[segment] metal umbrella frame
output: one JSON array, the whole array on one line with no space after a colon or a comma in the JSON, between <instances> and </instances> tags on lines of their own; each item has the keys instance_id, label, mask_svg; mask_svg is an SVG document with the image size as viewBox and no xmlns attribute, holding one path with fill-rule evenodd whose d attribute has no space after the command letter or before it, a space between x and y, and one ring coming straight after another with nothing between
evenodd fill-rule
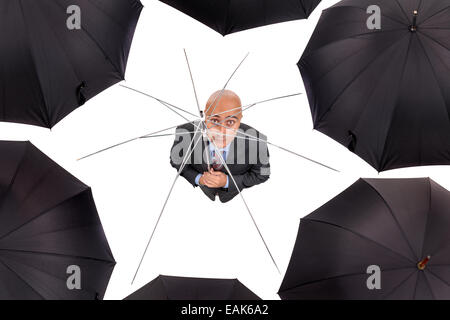
<instances>
[{"instance_id":1,"label":"metal umbrella frame","mask_svg":"<svg viewBox=\"0 0 450 320\"><path fill-rule=\"evenodd\" d=\"M200 107L193 75L186 50L184 50L185 58L191 81L196 103L198 115L156 97L152 95L128 86L120 85L124 88L143 95L156 101L188 122L194 124L195 131L184 134L194 134L194 138L200 132L198 139L192 139L185 155L182 160L181 165L173 181L151 234L148 241L132 281L134 283L162 217L173 190L177 182L196 146L199 144L202 137L206 137L217 153L220 157L220 161L237 190L242 201L259 235L270 258L278 273L281 274L280 270L270 249L243 194L238 187L236 182L226 162L220 152L217 152L218 147L208 136L209 130L217 126L228 128L223 125L226 120L258 105L278 100L297 96L302 94L297 93L264 100L243 106L234 114L228 117L208 128L210 121L206 118L204 113ZM171 136L177 135L177 133L166 133L167 131L173 130L184 123L155 131L148 134L132 138L107 147L79 158L78 161L86 159L120 146L143 139ZM249 139L252 141L262 142L303 159L321 166L334 172L340 171L282 146L243 132L235 131L237 139ZM232 79L247 58L249 54L247 54L234 70L219 93L214 100L206 109L206 111L212 110L212 116L222 114L220 113L214 114L217 105ZM189 119L185 115L194 116L194 120Z\"/></svg>"}]
</instances>

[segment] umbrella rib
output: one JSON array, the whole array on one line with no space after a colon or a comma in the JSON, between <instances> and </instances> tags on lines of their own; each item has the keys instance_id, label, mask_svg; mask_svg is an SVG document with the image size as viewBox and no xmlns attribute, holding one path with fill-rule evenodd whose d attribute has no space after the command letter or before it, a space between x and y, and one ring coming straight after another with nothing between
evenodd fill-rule
<instances>
[{"instance_id":1,"label":"umbrella rib","mask_svg":"<svg viewBox=\"0 0 450 320\"><path fill-rule=\"evenodd\" d=\"M79 161L93 156L98 154L109 150L137 140L145 138L149 136L153 135L170 130L178 127L181 125L176 125L171 127L153 132L148 134L136 137L110 146L92 153L77 159ZM194 121L192 121L188 123L194 123Z\"/></svg>"},{"instance_id":2,"label":"umbrella rib","mask_svg":"<svg viewBox=\"0 0 450 320\"><path fill-rule=\"evenodd\" d=\"M229 83L236 73L243 63L247 58L249 55L249 53L247 53L243 60L242 60L233 72L225 84L223 88L220 92L219 96L216 96L214 100L210 105L205 111L205 114L208 113L208 112L213 105L214 105L214 107L212 113L214 113L215 108L216 110L217 105L220 101L221 98Z\"/></svg>"},{"instance_id":3,"label":"umbrella rib","mask_svg":"<svg viewBox=\"0 0 450 320\"><path fill-rule=\"evenodd\" d=\"M397 39L393 41L387 46L378 52L374 59L373 59L358 72L355 77L348 82L340 93L335 97L330 105L317 121L314 121L315 125L319 123L324 119L326 115L330 113L331 110L336 103L339 99L356 80L358 80L361 75L371 67L373 63L374 63L389 49L395 45L399 43Z\"/></svg>"},{"instance_id":4,"label":"umbrella rib","mask_svg":"<svg viewBox=\"0 0 450 320\"><path fill-rule=\"evenodd\" d=\"M285 98L289 98L302 95L302 93L294 93L296 94L291 94L273 98L260 101L242 107L242 111L245 111L257 105L263 104L265 103L283 99Z\"/></svg>"},{"instance_id":5,"label":"umbrella rib","mask_svg":"<svg viewBox=\"0 0 450 320\"><path fill-rule=\"evenodd\" d=\"M419 278L420 278L418 274L416 281L415 288L414 286L413 300L415 300L417 291L418 284L419 282Z\"/></svg>"},{"instance_id":6,"label":"umbrella rib","mask_svg":"<svg viewBox=\"0 0 450 320\"><path fill-rule=\"evenodd\" d=\"M423 253L425 245L425 238L427 234L429 222L429 217L431 210L431 179L428 179L429 184L428 205L428 210L426 216L426 221L425 225L424 236L421 251L421 258L423 257Z\"/></svg>"},{"instance_id":7,"label":"umbrella rib","mask_svg":"<svg viewBox=\"0 0 450 320\"><path fill-rule=\"evenodd\" d=\"M112 263L116 264L116 261L113 261L109 260L90 257L84 256L65 254L49 252L43 252L26 250L8 249L0 248L0 252L4 251L8 252L19 253L30 254L37 255L58 256L63 257L74 258L84 260L95 261L99 262Z\"/></svg>"},{"instance_id":8,"label":"umbrella rib","mask_svg":"<svg viewBox=\"0 0 450 320\"><path fill-rule=\"evenodd\" d=\"M222 155L219 151L215 142L210 140L208 136L209 135L205 135L207 136L209 141L214 147L215 151L219 156L223 166L225 167L243 202L253 222L254 226L255 226L264 245L269 255L279 274L281 274L280 270L267 244L261 232L251 211L248 206L247 202L243 196L241 191L234 178L227 164Z\"/></svg>"},{"instance_id":9,"label":"umbrella rib","mask_svg":"<svg viewBox=\"0 0 450 320\"><path fill-rule=\"evenodd\" d=\"M421 27L420 30L449 30L450 28L448 27ZM422 34L424 33L422 32L421 32ZM419 31L418 29L417 31Z\"/></svg>"},{"instance_id":10,"label":"umbrella rib","mask_svg":"<svg viewBox=\"0 0 450 320\"><path fill-rule=\"evenodd\" d=\"M126 35L127 31L126 28L113 17L108 13L104 10L98 5L90 0L86 0L90 3L100 11L112 21L118 26L122 29L123 33L125 33Z\"/></svg>"},{"instance_id":11,"label":"umbrella rib","mask_svg":"<svg viewBox=\"0 0 450 320\"><path fill-rule=\"evenodd\" d=\"M24 283L34 292L40 297L45 300L45 297L41 294L35 289L24 279L13 269L3 261L0 258L0 263L3 265L10 271L14 274Z\"/></svg>"},{"instance_id":12,"label":"umbrella rib","mask_svg":"<svg viewBox=\"0 0 450 320\"><path fill-rule=\"evenodd\" d=\"M7 195L10 191L12 187L16 180L18 174L23 165L24 160L29 148L29 144L27 143L26 142L23 153L21 156L17 166L10 182L8 185L7 189L3 192L2 196L0 199L0 208L1 208Z\"/></svg>"},{"instance_id":13,"label":"umbrella rib","mask_svg":"<svg viewBox=\"0 0 450 320\"><path fill-rule=\"evenodd\" d=\"M124 88L135 92L150 98L157 101L158 102L173 112L177 113L178 115L182 117L187 121L189 121L188 119L181 115L179 113L172 109L173 108L186 113L197 118L198 118L198 116L182 108L176 106L172 104L155 97L149 94L131 87L120 84L120 86Z\"/></svg>"},{"instance_id":14,"label":"umbrella rib","mask_svg":"<svg viewBox=\"0 0 450 320\"><path fill-rule=\"evenodd\" d=\"M417 270L415 270L404 279L388 293L382 297L382 300L385 300L397 290L407 281L416 273L417 273ZM383 269L382 272L384 272Z\"/></svg>"},{"instance_id":15,"label":"umbrella rib","mask_svg":"<svg viewBox=\"0 0 450 320\"><path fill-rule=\"evenodd\" d=\"M191 81L195 98L197 107L199 112L200 117L202 117L202 113L199 102L195 84L192 72L190 65L188 56L185 48L184 51L184 52L187 65Z\"/></svg>"},{"instance_id":16,"label":"umbrella rib","mask_svg":"<svg viewBox=\"0 0 450 320\"><path fill-rule=\"evenodd\" d=\"M176 136L177 135L188 135L196 133L194 131L190 131L188 132L184 132L164 134L152 135L147 135L139 138L144 139L158 137Z\"/></svg>"},{"instance_id":17,"label":"umbrella rib","mask_svg":"<svg viewBox=\"0 0 450 320\"><path fill-rule=\"evenodd\" d=\"M124 75L111 59L103 48L92 36L87 30L87 29L82 26L84 25L81 25L81 28L84 32L98 48L102 53L103 56L107 58L108 61L115 70L120 76L121 80L123 80ZM66 9L58 2L60 1L51 1L51 3L57 3L57 4L66 15Z\"/></svg>"},{"instance_id":18,"label":"umbrella rib","mask_svg":"<svg viewBox=\"0 0 450 320\"><path fill-rule=\"evenodd\" d=\"M335 227L336 228L344 230L353 234L367 241L371 242L384 249L387 250L404 259L415 265L417 263L404 255L382 244L363 235L350 229L344 227L336 224L324 221L313 219L307 218L303 218L302 220L314 222L324 224Z\"/></svg>"},{"instance_id":19,"label":"umbrella rib","mask_svg":"<svg viewBox=\"0 0 450 320\"><path fill-rule=\"evenodd\" d=\"M383 78L389 70L389 68L385 68L384 72L383 70L382 72L374 84L372 89L371 89L370 93L367 97L367 99L359 115L355 125L354 126L355 129L351 130L354 132L358 129L361 119L367 108L370 102L370 100L374 93L378 87L382 83ZM376 140L379 141L379 139Z\"/></svg>"},{"instance_id":20,"label":"umbrella rib","mask_svg":"<svg viewBox=\"0 0 450 320\"><path fill-rule=\"evenodd\" d=\"M190 65L188 56L186 50L184 48L184 52L187 65L192 85L197 107L199 112L200 118L203 118L203 113L200 107L196 88L192 72ZM201 139L203 140L203 144L206 152L206 157L208 170L210 170L210 163L209 154L207 151L207 145L205 139ZM202 130L205 130L205 125L206 124L202 123Z\"/></svg>"},{"instance_id":21,"label":"umbrella rib","mask_svg":"<svg viewBox=\"0 0 450 320\"><path fill-rule=\"evenodd\" d=\"M428 289L429 289L432 296L433 300L436 300L436 298L428 279L426 273L424 273L425 282L428 287Z\"/></svg>"},{"instance_id":22,"label":"umbrella rib","mask_svg":"<svg viewBox=\"0 0 450 320\"><path fill-rule=\"evenodd\" d=\"M23 0L19 0L18 2L20 7L22 17L29 44L28 49L31 60L32 60L33 68L39 88L44 106L46 118L46 123L48 127L51 127L49 110L48 107L47 101L43 91L41 82L36 65L35 59L31 45L30 38L29 29L27 25L27 20L25 17L22 1ZM74 69L73 70L75 73Z\"/></svg>"},{"instance_id":23,"label":"umbrella rib","mask_svg":"<svg viewBox=\"0 0 450 320\"><path fill-rule=\"evenodd\" d=\"M302 56L301 61L308 58L312 55L318 51L326 48L338 42L342 42L351 39L356 39L359 37L366 35L374 35L372 36L380 35L384 33L398 31L404 31L404 28L396 28L394 29L390 29L386 30L382 29L381 31L376 32L370 31L372 32L366 32L350 36L346 38L334 40L321 47L315 49ZM359 53L359 51L356 51L344 59L341 63L346 61L346 59L350 58ZM335 68L334 66L332 70ZM340 64L339 62L338 67Z\"/></svg>"},{"instance_id":24,"label":"umbrella rib","mask_svg":"<svg viewBox=\"0 0 450 320\"><path fill-rule=\"evenodd\" d=\"M208 171L211 169L211 165L210 154L208 147L208 145L206 141L206 139L202 138L205 150L206 155L206 159ZM203 120L202 122L202 130L206 133L208 129L206 124Z\"/></svg>"},{"instance_id":25,"label":"umbrella rib","mask_svg":"<svg viewBox=\"0 0 450 320\"><path fill-rule=\"evenodd\" d=\"M292 94L278 97L274 98L268 99L250 104L246 105L246 106L234 108L229 110L218 113L213 114L207 117L209 117L209 118L227 113L231 111L240 110L242 110L230 116L226 117L227 118L223 120L219 123L222 123L227 119L233 116L235 116L257 105L263 104L269 102L286 98L302 95L302 93L295 93L297 94ZM207 122L209 123L212 121L208 120Z\"/></svg>"},{"instance_id":26,"label":"umbrella rib","mask_svg":"<svg viewBox=\"0 0 450 320\"><path fill-rule=\"evenodd\" d=\"M352 273L339 275L311 281L305 282L285 289L281 289L278 293L282 293L296 289L300 287L309 285L321 282L330 280L334 280L340 278L355 276L362 275L367 275L367 273L359 272L361 273ZM399 268L394 268L386 269L382 270L383 274L385 272L396 271L413 268L414 267L401 267Z\"/></svg>"},{"instance_id":27,"label":"umbrella rib","mask_svg":"<svg viewBox=\"0 0 450 320\"><path fill-rule=\"evenodd\" d=\"M50 208L42 212L37 214L38 215L29 220L12 230L0 236L0 241L22 228L28 224L41 217L59 206L68 201L80 195L90 189L85 189L73 195L72 195L65 199L57 203L57 204Z\"/></svg>"},{"instance_id":28,"label":"umbrella rib","mask_svg":"<svg viewBox=\"0 0 450 320\"><path fill-rule=\"evenodd\" d=\"M425 19L420 23L423 24L430 19L439 14L449 9L450 9L450 6L448 6L444 8L443 9L438 11Z\"/></svg>"},{"instance_id":29,"label":"umbrella rib","mask_svg":"<svg viewBox=\"0 0 450 320\"><path fill-rule=\"evenodd\" d=\"M358 9L363 11L366 12L366 11L365 7L364 9L360 7L354 6L345 5L345 6L330 7L330 8L324 10L324 11L336 8L341 8L345 7ZM381 16L383 16L391 20L400 24L405 25L405 22L398 20L397 19L386 15L382 13L381 12ZM408 20L407 20L408 22L410 21Z\"/></svg>"},{"instance_id":30,"label":"umbrella rib","mask_svg":"<svg viewBox=\"0 0 450 320\"><path fill-rule=\"evenodd\" d=\"M23 196L20 202L22 203L18 206L17 212L18 211L26 204L26 202L33 193L45 180L54 170L58 168L58 166L54 162L42 175L29 189L24 197ZM1 236L0 239L1 241Z\"/></svg>"},{"instance_id":31,"label":"umbrella rib","mask_svg":"<svg viewBox=\"0 0 450 320\"><path fill-rule=\"evenodd\" d=\"M364 48L359 47L356 51L347 56L343 59L340 61L330 69L325 72L325 73L321 75L316 79L312 80L312 85L314 85L319 82L328 75L350 59L356 56L362 52L360 51ZM396 29L395 31L404 30L402 29Z\"/></svg>"},{"instance_id":32,"label":"umbrella rib","mask_svg":"<svg viewBox=\"0 0 450 320\"><path fill-rule=\"evenodd\" d=\"M450 283L446 281L446 280L439 276L434 272L428 268L427 267L427 272L431 273L434 276L440 280L445 284L450 287ZM430 265L430 267L437 266L435 265Z\"/></svg>"},{"instance_id":33,"label":"umbrella rib","mask_svg":"<svg viewBox=\"0 0 450 320\"><path fill-rule=\"evenodd\" d=\"M422 8L423 0L420 0L418 7L418 11L420 12L421 8Z\"/></svg>"},{"instance_id":34,"label":"umbrella rib","mask_svg":"<svg viewBox=\"0 0 450 320\"><path fill-rule=\"evenodd\" d=\"M406 13L404 9L398 1L399 0L395 0L398 6L401 10L409 24L410 20L410 19Z\"/></svg>"},{"instance_id":35,"label":"umbrella rib","mask_svg":"<svg viewBox=\"0 0 450 320\"><path fill-rule=\"evenodd\" d=\"M406 69L407 63L409 56L411 45L412 40L412 36L411 35L409 42L406 54L406 56L401 75L399 81L399 85L397 89L399 91L400 91L400 85L404 76ZM385 141L384 140L383 150L381 154L382 158L386 150L387 144L387 142L389 138L391 129L392 129L392 117L389 125ZM382 159L379 159L380 165L378 169L376 170L381 171L384 167L385 166L381 163ZM396 108L398 104L396 102L395 108L392 113L394 113ZM401 94L399 92L398 96ZM399 100L399 97L396 99Z\"/></svg>"},{"instance_id":36,"label":"umbrella rib","mask_svg":"<svg viewBox=\"0 0 450 320\"><path fill-rule=\"evenodd\" d=\"M290 153L299 157L303 159L311 162L331 170L336 172L340 172L340 171L317 161L304 156L288 149L270 142L243 132L238 131L234 129L228 128L218 123L215 125L218 125L222 127L233 131L237 134L241 134L248 137L256 139L252 141L257 141L266 143L269 145L273 146L286 152ZM223 134L221 134L227 136L229 135Z\"/></svg>"},{"instance_id":37,"label":"umbrella rib","mask_svg":"<svg viewBox=\"0 0 450 320\"><path fill-rule=\"evenodd\" d=\"M154 228L150 237L148 241L145 249L135 273L131 284L133 284L136 278L145 257L151 242L158 226L163 214L169 199L171 195L175 185L182 172L183 171L188 159L191 155L195 149L203 135L199 135L199 137L196 142L194 146L190 151L191 152L187 152L183 160L179 169L166 198ZM195 139L195 133L188 148L188 150L191 148ZM199 130L200 126L198 126L196 132Z\"/></svg>"},{"instance_id":38,"label":"umbrella rib","mask_svg":"<svg viewBox=\"0 0 450 320\"><path fill-rule=\"evenodd\" d=\"M376 188L369 183L365 180L363 178L363 180L377 195L383 202L387 208L397 227L400 231L403 238L406 242L412 254L416 259L417 260L419 260L412 246L407 237L405 232L401 226L391 207Z\"/></svg>"},{"instance_id":39,"label":"umbrella rib","mask_svg":"<svg viewBox=\"0 0 450 320\"><path fill-rule=\"evenodd\" d=\"M433 74L433 75L440 90L441 96L443 101L446 108L445 109L449 121L450 123L450 114L443 90L441 86L437 76L436 71L432 63L429 55L420 37L417 37L418 40L427 59ZM438 55L437 55L439 60L442 62L442 58ZM448 69L447 65L444 62L444 66ZM427 35L421 32L420 34L427 36ZM440 46L442 46L448 50L450 50L442 45ZM429 37L429 38L433 39L430 37Z\"/></svg>"},{"instance_id":40,"label":"umbrella rib","mask_svg":"<svg viewBox=\"0 0 450 320\"><path fill-rule=\"evenodd\" d=\"M6 258L11 261L12 261L17 264L19 264L31 269L35 270L40 273L43 273L52 278L57 280L58 281L66 282L66 279L62 278L60 278L52 274L48 273L43 270L39 269L34 266L30 264L27 264L10 258ZM97 294L98 294L97 290L91 287L92 286L87 286L88 288L86 289L86 284L83 289L80 291L86 292L84 293L92 294L92 298L93 297ZM69 256L67 257L72 257L82 259L84 260L86 258L80 257L82 258L75 256ZM31 252L29 253L33 253L35 252ZM43 253L39 253L37 254L41 254Z\"/></svg>"}]
</instances>

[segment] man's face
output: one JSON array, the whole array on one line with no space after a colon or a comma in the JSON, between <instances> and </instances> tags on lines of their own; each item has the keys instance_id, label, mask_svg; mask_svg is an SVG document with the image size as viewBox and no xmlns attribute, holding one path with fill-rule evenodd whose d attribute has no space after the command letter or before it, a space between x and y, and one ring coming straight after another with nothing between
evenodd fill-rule
<instances>
[{"instance_id":1,"label":"man's face","mask_svg":"<svg viewBox=\"0 0 450 320\"><path fill-rule=\"evenodd\" d=\"M215 94L211 97L209 102L206 107L205 111L206 123L208 129L208 137L216 144L218 148L223 148L232 142L235 137L236 133L240 126L242 115L241 102L238 96L229 92L225 92L222 96L217 95L216 103L214 100ZM212 102L211 109L209 107Z\"/></svg>"}]
</instances>

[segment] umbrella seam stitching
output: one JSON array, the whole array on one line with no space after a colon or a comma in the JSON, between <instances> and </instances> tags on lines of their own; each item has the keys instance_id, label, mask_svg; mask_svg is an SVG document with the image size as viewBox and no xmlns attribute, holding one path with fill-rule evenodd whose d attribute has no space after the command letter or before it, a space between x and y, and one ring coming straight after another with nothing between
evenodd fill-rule
<instances>
[{"instance_id":1,"label":"umbrella seam stitching","mask_svg":"<svg viewBox=\"0 0 450 320\"><path fill-rule=\"evenodd\" d=\"M445 106L447 117L450 123L450 113L449 111L447 102L444 95L443 90L437 77L436 70L435 71L433 64L432 66L431 60L420 37L417 37L418 40L426 56L434 77L438 86L440 90L441 96ZM447 69L449 69L445 64L440 56L436 54L440 62L441 62L445 65ZM422 32L418 31L421 34L427 37L432 40L436 40ZM443 47L448 50L450 50L444 46L437 41L436 41L438 45L442 46Z\"/></svg>"},{"instance_id":2,"label":"umbrella seam stitching","mask_svg":"<svg viewBox=\"0 0 450 320\"><path fill-rule=\"evenodd\" d=\"M64 203L76 197L89 190L91 188L87 188L73 195L72 195L58 203L52 207L42 212L37 214L37 216L36 216L17 227L13 230L10 231L5 234L0 236L0 241L17 231L19 230L36 219L46 214Z\"/></svg>"},{"instance_id":3,"label":"umbrella seam stitching","mask_svg":"<svg viewBox=\"0 0 450 320\"><path fill-rule=\"evenodd\" d=\"M25 250L5 249L0 249L0 252L4 251L9 252L15 253L34 254L45 255L54 256L58 256L76 258L84 260L94 261L101 262L111 263L115 264L117 262L103 259L96 258L78 255L63 254L59 253L48 252L44 252Z\"/></svg>"},{"instance_id":4,"label":"umbrella seam stitching","mask_svg":"<svg viewBox=\"0 0 450 320\"><path fill-rule=\"evenodd\" d=\"M391 252L407 260L412 263L416 263L414 261L400 253L373 240L361 234L349 229L339 225L324 221L307 218L308 219L303 219L303 220L320 223L327 224L346 231L351 233L361 238L371 242L382 248Z\"/></svg>"},{"instance_id":5,"label":"umbrella seam stitching","mask_svg":"<svg viewBox=\"0 0 450 320\"><path fill-rule=\"evenodd\" d=\"M13 176L8 186L8 187L3 194L0 203L0 210L8 193L9 193L11 189L13 184L14 184L18 174L23 164L25 157L29 150L28 151L29 142L27 143L25 143L25 147L18 164L16 168Z\"/></svg>"},{"instance_id":6,"label":"umbrella seam stitching","mask_svg":"<svg viewBox=\"0 0 450 320\"><path fill-rule=\"evenodd\" d=\"M51 127L50 118L50 114L47 101L43 90L41 81L40 76L36 67L36 63L30 39L29 29L27 25L23 7L22 0L19 0L18 4L19 4L21 11L26 36L28 39L28 46L27 46L30 57L32 62L33 68L39 87L42 98L44 104L44 108L46 119L45 118L47 127Z\"/></svg>"},{"instance_id":7,"label":"umbrella seam stitching","mask_svg":"<svg viewBox=\"0 0 450 320\"><path fill-rule=\"evenodd\" d=\"M387 46L380 50L378 55L373 59L358 72L355 77L350 80L343 89L333 100L329 107L322 114L319 118L316 123L318 124L323 121L326 116L330 113L332 108L336 105L337 102L346 91L359 79L361 75L371 67L373 63L374 63L388 50L396 44L398 44L397 38L396 40L391 43Z\"/></svg>"},{"instance_id":8,"label":"umbrella seam stitching","mask_svg":"<svg viewBox=\"0 0 450 320\"><path fill-rule=\"evenodd\" d=\"M344 277L348 277L361 275L365 275L368 273L362 272L358 273L352 273L339 275L331 277L324 278L302 283L285 289L280 290L279 293L287 292L300 287L325 281L332 280ZM413 267L402 267L400 268L394 268L382 270L384 272L397 271L405 269L409 269Z\"/></svg>"},{"instance_id":9,"label":"umbrella seam stitching","mask_svg":"<svg viewBox=\"0 0 450 320\"><path fill-rule=\"evenodd\" d=\"M416 257L416 261L418 258L415 253L406 235L406 234L400 224L391 207L381 194L374 186L364 179L362 179L378 196L383 202L388 209L392 218L393 218L397 227L400 231L410 250L414 257Z\"/></svg>"},{"instance_id":10,"label":"umbrella seam stitching","mask_svg":"<svg viewBox=\"0 0 450 320\"><path fill-rule=\"evenodd\" d=\"M392 129L393 117L392 117L387 131L386 138L384 141L382 151L380 155L379 164L379 171L383 171L385 168L387 160L384 156L389 138L391 129ZM401 83L405 73L410 51L411 44L412 40L412 36L410 36L410 39L404 63L402 72L397 90L400 91ZM399 93L396 100L397 101L392 113L394 115L397 109L400 93Z\"/></svg>"},{"instance_id":11,"label":"umbrella seam stitching","mask_svg":"<svg viewBox=\"0 0 450 320\"><path fill-rule=\"evenodd\" d=\"M324 10L323 11L323 12L328 11L332 9L343 8L353 8L363 10L361 11L365 11L367 10L360 7L348 5L343 5L341 6L333 6L328 8ZM408 25L403 21L401 21L394 18L386 15L382 13L381 12L381 16L382 16L389 19L390 20L398 23L404 25Z\"/></svg>"},{"instance_id":12,"label":"umbrella seam stitching","mask_svg":"<svg viewBox=\"0 0 450 320\"><path fill-rule=\"evenodd\" d=\"M2 264L9 270L13 273L25 284L34 292L40 297L43 299L45 299L46 298L33 287L28 283L15 271L7 264L2 260L0 258L0 263Z\"/></svg>"},{"instance_id":13,"label":"umbrella seam stitching","mask_svg":"<svg viewBox=\"0 0 450 320\"><path fill-rule=\"evenodd\" d=\"M106 59L109 63L115 70L120 76L122 79L124 76L120 70L119 69L113 62L110 57L106 54L106 52L98 42L98 41L95 40L85 27L81 26L81 29L84 30L85 33L97 47L107 59ZM63 9L57 0L56 2L61 9Z\"/></svg>"}]
</instances>

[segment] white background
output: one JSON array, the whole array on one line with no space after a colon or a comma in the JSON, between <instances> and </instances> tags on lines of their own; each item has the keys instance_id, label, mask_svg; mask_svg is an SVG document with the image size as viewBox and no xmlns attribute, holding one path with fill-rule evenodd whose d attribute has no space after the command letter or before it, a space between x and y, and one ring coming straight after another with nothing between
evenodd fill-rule
<instances>
[{"instance_id":1,"label":"white background","mask_svg":"<svg viewBox=\"0 0 450 320\"><path fill-rule=\"evenodd\" d=\"M133 275L176 173L168 161L174 137L164 137L137 141L86 160L76 161L81 156L117 142L186 122L157 102L116 85L102 93L68 116L51 131L42 128L13 124L0 123L0 140L29 140L66 169L93 188L94 196L104 228L117 263L105 299L122 299L160 274L199 277L237 278L263 299L278 299L277 293L292 252L300 219L335 196L361 177L429 177L450 190L450 169L446 167L431 167L396 170L380 174L362 160L339 144L313 129L306 95L257 106L244 114L243 121L267 135L270 141L325 163L341 171L336 173L275 148L270 147L272 175L267 183L244 191L244 195L283 274L278 275L239 196L229 203L212 202L182 178L177 183L135 284L131 286ZM204 25L156 0L143 0L144 8L136 33L129 61L125 84L196 113L197 109L183 51L186 47L191 63L202 108L211 93L222 88L231 73L248 51L249 56L228 87L240 95L244 104L293 93L306 93L296 64L304 50L323 9L335 4L335 0L324 0L308 20L290 22L237 33L224 38Z\"/></svg>"}]
</instances>

